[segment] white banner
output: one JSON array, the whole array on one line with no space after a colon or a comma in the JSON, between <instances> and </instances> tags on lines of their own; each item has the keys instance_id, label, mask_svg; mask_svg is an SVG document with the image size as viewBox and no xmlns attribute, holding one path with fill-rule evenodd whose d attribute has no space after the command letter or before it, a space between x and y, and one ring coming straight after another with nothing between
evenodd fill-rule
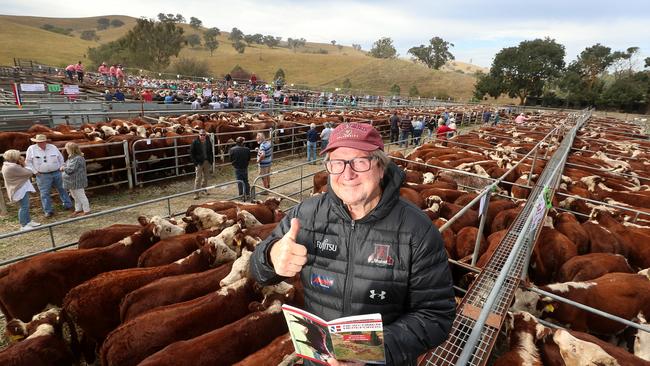
<instances>
[{"instance_id":1,"label":"white banner","mask_svg":"<svg viewBox=\"0 0 650 366\"><path fill-rule=\"evenodd\" d=\"M206 97L211 97L212 95L212 89L208 88L207 88L203 90L202 95Z\"/></svg>"},{"instance_id":2,"label":"white banner","mask_svg":"<svg viewBox=\"0 0 650 366\"><path fill-rule=\"evenodd\" d=\"M45 90L45 84L29 84L21 83L20 86L21 91L26 92L44 92Z\"/></svg>"},{"instance_id":3,"label":"white banner","mask_svg":"<svg viewBox=\"0 0 650 366\"><path fill-rule=\"evenodd\" d=\"M63 88L64 94L69 95L75 95L80 93L78 85L64 85Z\"/></svg>"}]
</instances>

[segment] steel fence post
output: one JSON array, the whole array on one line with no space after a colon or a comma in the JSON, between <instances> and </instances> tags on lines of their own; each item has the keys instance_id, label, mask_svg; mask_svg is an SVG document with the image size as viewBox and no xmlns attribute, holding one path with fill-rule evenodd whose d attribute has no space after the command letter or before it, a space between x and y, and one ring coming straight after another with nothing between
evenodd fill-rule
<instances>
[{"instance_id":1,"label":"steel fence post","mask_svg":"<svg viewBox=\"0 0 650 366\"><path fill-rule=\"evenodd\" d=\"M485 195L485 200L483 203L483 210L481 215L481 219L476 239L471 261L471 266L475 266L478 259L478 254L480 250L481 239L484 227L488 213L488 209L490 201L491 195L491 189Z\"/></svg>"},{"instance_id":2,"label":"steel fence post","mask_svg":"<svg viewBox=\"0 0 650 366\"><path fill-rule=\"evenodd\" d=\"M177 144L178 139L176 138L174 138L174 154L175 170L175 174L178 178L179 174L179 168L178 149L178 142Z\"/></svg>"},{"instance_id":3,"label":"steel fence post","mask_svg":"<svg viewBox=\"0 0 650 366\"><path fill-rule=\"evenodd\" d=\"M128 141L124 141L122 142L124 155L125 165L125 170L127 177L129 188L130 190L134 187L131 164L130 159L128 145Z\"/></svg>"}]
</instances>

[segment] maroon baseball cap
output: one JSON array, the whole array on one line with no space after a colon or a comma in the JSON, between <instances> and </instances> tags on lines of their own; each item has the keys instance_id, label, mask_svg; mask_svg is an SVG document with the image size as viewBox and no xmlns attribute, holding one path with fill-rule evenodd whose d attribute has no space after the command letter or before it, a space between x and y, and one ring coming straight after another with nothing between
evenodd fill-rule
<instances>
[{"instance_id":1,"label":"maroon baseball cap","mask_svg":"<svg viewBox=\"0 0 650 366\"><path fill-rule=\"evenodd\" d=\"M373 151L378 149L383 150L384 146L383 141L378 131L369 124L359 123L343 123L336 127L331 134L327 146L321 153L322 154L340 147L345 147L357 149L365 151Z\"/></svg>"}]
</instances>

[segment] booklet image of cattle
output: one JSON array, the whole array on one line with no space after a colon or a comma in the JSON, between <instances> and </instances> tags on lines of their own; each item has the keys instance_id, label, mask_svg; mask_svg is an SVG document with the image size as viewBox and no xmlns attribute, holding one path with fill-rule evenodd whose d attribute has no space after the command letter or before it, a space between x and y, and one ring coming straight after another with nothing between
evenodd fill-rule
<instances>
[{"instance_id":1,"label":"booklet image of cattle","mask_svg":"<svg viewBox=\"0 0 650 366\"><path fill-rule=\"evenodd\" d=\"M385 364L383 330L381 314L367 314L336 319L328 322L304 310L287 305L283 305L283 310L297 355L327 366L327 360L334 358L341 361L352 361L373 364Z\"/></svg>"}]
</instances>

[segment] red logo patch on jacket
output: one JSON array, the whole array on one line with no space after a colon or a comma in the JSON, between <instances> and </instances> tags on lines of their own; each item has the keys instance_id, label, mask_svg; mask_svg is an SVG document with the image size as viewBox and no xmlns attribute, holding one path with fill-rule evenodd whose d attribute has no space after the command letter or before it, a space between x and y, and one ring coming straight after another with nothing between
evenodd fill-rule
<instances>
[{"instance_id":1,"label":"red logo patch on jacket","mask_svg":"<svg viewBox=\"0 0 650 366\"><path fill-rule=\"evenodd\" d=\"M390 255L390 245L380 244L374 244L374 251L368 258L368 263L377 265L382 266L394 266L394 259Z\"/></svg>"}]
</instances>

